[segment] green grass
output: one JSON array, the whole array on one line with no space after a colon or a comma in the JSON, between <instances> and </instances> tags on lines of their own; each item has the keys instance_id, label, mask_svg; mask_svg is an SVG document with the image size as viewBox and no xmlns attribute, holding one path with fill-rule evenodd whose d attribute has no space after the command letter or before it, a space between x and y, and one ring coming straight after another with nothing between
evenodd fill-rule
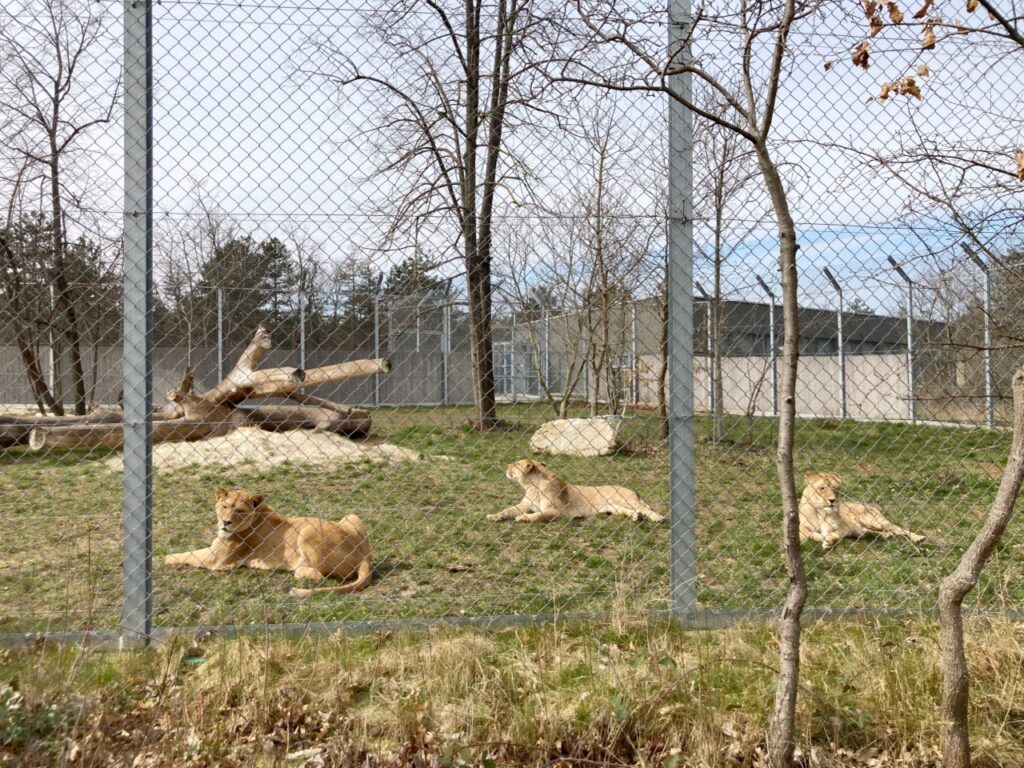
<instances>
[{"instance_id":1,"label":"green grass","mask_svg":"<svg viewBox=\"0 0 1024 768\"><path fill-rule=\"evenodd\" d=\"M210 467L156 476L154 510L154 605L156 626L321 621L608 610L613 601L655 610L667 607L669 524L635 524L619 517L529 525L487 522L484 516L519 500L519 489L503 476L506 463L527 456L530 433L552 413L545 405L502 406L506 429L482 435L469 429L470 408L383 408L375 414L373 436L423 453L424 461L388 465L286 466L267 471ZM839 608L926 608L932 606L936 582L971 538L995 493L1009 434L978 429L809 421L800 423L795 454L798 471L831 469L844 475L847 496L879 505L896 523L926 535L928 542L917 547L903 540L844 542L828 555L805 545L813 606ZM121 476L104 468L109 451L55 453L42 457L16 448L0 452L0 494L6 502L0 530L0 633L117 626L120 603ZM734 418L728 421L728 441L711 444L706 420L697 420L698 596L704 608L775 608L786 588L780 548L780 503L775 471L775 421ZM368 524L376 562L374 583L367 591L351 596L324 595L303 601L286 595L290 574L242 570L226 574L164 568L166 553L207 545L213 530L212 496L215 485L259 490L281 513L335 518L354 511ZM663 512L668 504L667 454L654 414L630 414L622 428L623 449L604 458L549 457L548 464L577 484L615 483L630 486ZM1024 533L1012 526L976 594L985 604L1012 605L1024 600Z\"/></svg>"}]
</instances>

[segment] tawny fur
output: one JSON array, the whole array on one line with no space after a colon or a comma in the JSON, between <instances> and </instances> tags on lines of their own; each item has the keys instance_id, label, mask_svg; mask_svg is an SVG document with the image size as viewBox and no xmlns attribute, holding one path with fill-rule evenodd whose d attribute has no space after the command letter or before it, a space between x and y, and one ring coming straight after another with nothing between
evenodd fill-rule
<instances>
[{"instance_id":1,"label":"tawny fur","mask_svg":"<svg viewBox=\"0 0 1024 768\"><path fill-rule=\"evenodd\" d=\"M345 593L363 589L370 583L372 572L371 551L365 526L356 515L348 515L338 523L311 517L281 517L267 504L262 496L239 490L215 490L215 507L218 523L216 538L208 548L168 555L164 560L167 565L184 565L216 571L229 571L243 566L256 569L292 571L296 578L318 580L330 578L346 581L355 577L354 581L336 586L308 589L292 588L291 595L304 596L326 592Z\"/></svg>"},{"instance_id":2,"label":"tawny fur","mask_svg":"<svg viewBox=\"0 0 1024 768\"><path fill-rule=\"evenodd\" d=\"M877 507L838 499L838 489L843 479L834 472L816 473L806 472L805 479L807 484L802 495L799 508L800 518L800 540L804 541L809 539L821 542L823 549L832 549L842 538L859 538L866 535L875 535L885 539L897 536L904 537L915 543L923 541L924 537L896 525L885 518Z\"/></svg>"},{"instance_id":3,"label":"tawny fur","mask_svg":"<svg viewBox=\"0 0 1024 768\"><path fill-rule=\"evenodd\" d=\"M623 515L635 521L643 519L659 522L665 519L643 501L634 491L620 486L575 486L563 480L544 463L531 460L521 460L508 465L505 475L511 480L518 482L523 488L525 495L521 502L500 512L488 515L487 519L492 521L512 519L518 522L546 522L559 517L576 518L586 518L599 514Z\"/></svg>"}]
</instances>

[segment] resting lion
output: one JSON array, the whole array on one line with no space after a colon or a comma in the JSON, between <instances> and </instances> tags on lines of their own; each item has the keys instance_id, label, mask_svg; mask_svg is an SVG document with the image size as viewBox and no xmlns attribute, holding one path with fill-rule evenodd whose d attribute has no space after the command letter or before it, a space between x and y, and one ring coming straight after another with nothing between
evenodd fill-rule
<instances>
[{"instance_id":1,"label":"resting lion","mask_svg":"<svg viewBox=\"0 0 1024 768\"><path fill-rule=\"evenodd\" d=\"M345 581L355 576L355 581L337 586L308 589L292 588L290 593L302 597L325 592L351 592L364 588L370 583L372 571L371 551L365 526L356 515L349 515L337 523L316 517L281 517L264 501L264 497L241 490L215 490L215 506L218 522L216 538L210 546L203 549L168 555L165 559L166 565L186 565L216 571L228 571L242 566L264 570L289 570L298 578L320 580L328 577Z\"/></svg>"},{"instance_id":2,"label":"resting lion","mask_svg":"<svg viewBox=\"0 0 1024 768\"><path fill-rule=\"evenodd\" d=\"M558 517L585 518L600 514L624 515L636 522L642 518L657 522L665 519L649 506L632 490L618 486L575 486L563 480L544 463L531 460L521 460L508 465L505 476L517 482L524 488L525 496L521 502L500 512L488 515L487 519L492 521L512 519L518 522L546 522Z\"/></svg>"},{"instance_id":3,"label":"resting lion","mask_svg":"<svg viewBox=\"0 0 1024 768\"><path fill-rule=\"evenodd\" d=\"M859 503L838 500L837 491L842 481L841 477L833 472L817 473L805 472L806 484L799 504L800 526L800 541L809 539L821 542L823 549L829 550L844 538L859 538L866 535L876 535L884 539L900 535L915 543L923 541L924 537L897 526L885 518L878 508Z\"/></svg>"}]
</instances>

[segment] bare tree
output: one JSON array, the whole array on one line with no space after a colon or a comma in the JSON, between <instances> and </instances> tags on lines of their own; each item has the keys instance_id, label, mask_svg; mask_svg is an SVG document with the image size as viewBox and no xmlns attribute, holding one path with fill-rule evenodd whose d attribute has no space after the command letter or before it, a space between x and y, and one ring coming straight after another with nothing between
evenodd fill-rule
<instances>
[{"instance_id":1,"label":"bare tree","mask_svg":"<svg viewBox=\"0 0 1024 768\"><path fill-rule=\"evenodd\" d=\"M712 268L712 290L706 313L706 321L711 326L709 335L713 393L712 438L717 443L725 439L724 396L722 361L726 324L723 312L723 267L730 253L730 242L741 242L746 232L737 233L729 223L730 215L739 210L747 215L738 217L745 221L747 232L765 216L759 201L751 200L750 184L760 176L752 153L741 136L715 123L703 121L694 144L695 165L699 171L695 185L695 219L704 223L704 229L709 231L711 246L707 256ZM727 115L728 108L712 95L707 98L706 107L712 114Z\"/></svg>"},{"instance_id":2,"label":"bare tree","mask_svg":"<svg viewBox=\"0 0 1024 768\"><path fill-rule=\"evenodd\" d=\"M55 290L55 303L70 356L75 412L83 415L87 408L87 390L82 357L82 332L78 300L67 269L68 229L73 208L80 202L66 172L73 156L82 150L83 138L94 128L112 122L121 94L120 67L107 61L108 17L99 6L78 0L41 0L17 14L4 10L0 23L0 108L10 129L0 139L6 154L20 162L26 162L43 172L52 226L52 265L50 277Z\"/></svg>"},{"instance_id":3,"label":"bare tree","mask_svg":"<svg viewBox=\"0 0 1024 768\"><path fill-rule=\"evenodd\" d=\"M474 0L458 3L431 0L426 6L406 0L370 22L383 51L381 61L361 68L349 54L350 46L321 39L313 42L320 60L314 74L348 91L364 85L384 97L374 134L384 163L377 172L402 177L402 189L391 205L392 224L387 234L390 239L407 235L423 215L444 218L453 224L452 240L461 251L466 275L477 429L489 429L497 424L493 355L491 251L497 194L515 161L506 154L506 136L514 111L533 102L526 43L536 22L532 4L526 0L498 0L496 5Z\"/></svg>"},{"instance_id":4,"label":"bare tree","mask_svg":"<svg viewBox=\"0 0 1024 768\"><path fill-rule=\"evenodd\" d=\"M787 45L794 22L815 12L816 2L743 2L735 12L727 6L705 6L694 18L669 20L682 26L665 59L662 40L651 32L653 20L613 1L592 5L577 0L578 22L587 31L583 42L614 49L609 61L579 56L567 58L555 76L558 80L623 91L661 92L711 122L746 140L753 153L776 220L783 301L784 333L777 462L784 517L783 535L790 586L780 622L780 674L768 738L769 761L778 768L793 765L795 712L800 660L800 619L808 591L799 540L799 515L793 468L796 380L799 344L796 251L796 234L785 187L769 142L786 57ZM675 76L686 73L705 84L729 107L726 116L713 114L675 86ZM691 53L693 40L724 35L737 56L733 59L695 58ZM629 61L616 67L625 53ZM734 89L726 85L732 79L738 84Z\"/></svg>"},{"instance_id":5,"label":"bare tree","mask_svg":"<svg viewBox=\"0 0 1024 768\"><path fill-rule=\"evenodd\" d=\"M947 238L946 264L954 271L963 267L967 251L978 254L993 268L1012 276L1012 264L1007 263L1005 245L1020 240L1024 225L1019 203L1024 177L1024 150L1018 145L1022 121L988 114L989 102L959 101L955 107L975 127L969 139L950 138L945 130L932 130L912 119L910 136L887 150L871 152L845 146L841 149L865 161L866 167L897 182L907 195L907 209L919 216L942 218L960 237ZM985 523L952 572L940 582L938 605L943 686L941 706L943 765L947 768L969 768L971 761L968 718L969 680L963 631L962 603L975 585L1010 520L1024 479L1024 369L1018 369L1012 378L1014 436L999 490ZM870 35L856 48L853 64L866 70L880 59L884 77L878 101L885 103L901 98L942 98L929 90L930 69L924 61L911 73L892 72L884 51L871 51L871 38L884 26L903 31L894 35L900 48L915 38L923 54L940 46L976 60L987 53L995 63L1008 55L1019 60L1024 47L1020 26L1024 17L1017 9L1007 10L988 0L972 0L966 4L967 17L961 19L962 4L925 2L914 15L904 14L897 3L889 3L884 17L880 3L864 4ZM1017 313L994 313L993 321ZM988 123L995 128L994 134L981 128ZM984 144L972 139L981 132ZM988 46L972 45L982 39Z\"/></svg>"},{"instance_id":6,"label":"bare tree","mask_svg":"<svg viewBox=\"0 0 1024 768\"><path fill-rule=\"evenodd\" d=\"M48 410L55 415L63 415L63 405L48 385L38 358L32 332L33 321L32 302L29 290L25 283L33 280L33 274L23 255L26 222L21 197L24 190L23 178L30 168L24 163L12 179L11 195L7 207L4 225L0 232L0 277L4 297L3 314L11 325L14 339L24 366L37 407L44 416Z\"/></svg>"}]
</instances>

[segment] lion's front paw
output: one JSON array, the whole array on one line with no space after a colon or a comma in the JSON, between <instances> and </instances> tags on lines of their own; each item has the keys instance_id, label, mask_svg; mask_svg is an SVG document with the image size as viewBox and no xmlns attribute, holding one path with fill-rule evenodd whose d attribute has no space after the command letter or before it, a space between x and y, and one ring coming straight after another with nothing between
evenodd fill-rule
<instances>
[{"instance_id":1,"label":"lion's front paw","mask_svg":"<svg viewBox=\"0 0 1024 768\"><path fill-rule=\"evenodd\" d=\"M493 513L486 516L487 521L498 521L502 520L506 518L503 512L499 512L497 513Z\"/></svg>"},{"instance_id":2,"label":"lion's front paw","mask_svg":"<svg viewBox=\"0 0 1024 768\"><path fill-rule=\"evenodd\" d=\"M533 518L528 514L520 514L514 518L515 522L524 523L529 523L533 521Z\"/></svg>"}]
</instances>

